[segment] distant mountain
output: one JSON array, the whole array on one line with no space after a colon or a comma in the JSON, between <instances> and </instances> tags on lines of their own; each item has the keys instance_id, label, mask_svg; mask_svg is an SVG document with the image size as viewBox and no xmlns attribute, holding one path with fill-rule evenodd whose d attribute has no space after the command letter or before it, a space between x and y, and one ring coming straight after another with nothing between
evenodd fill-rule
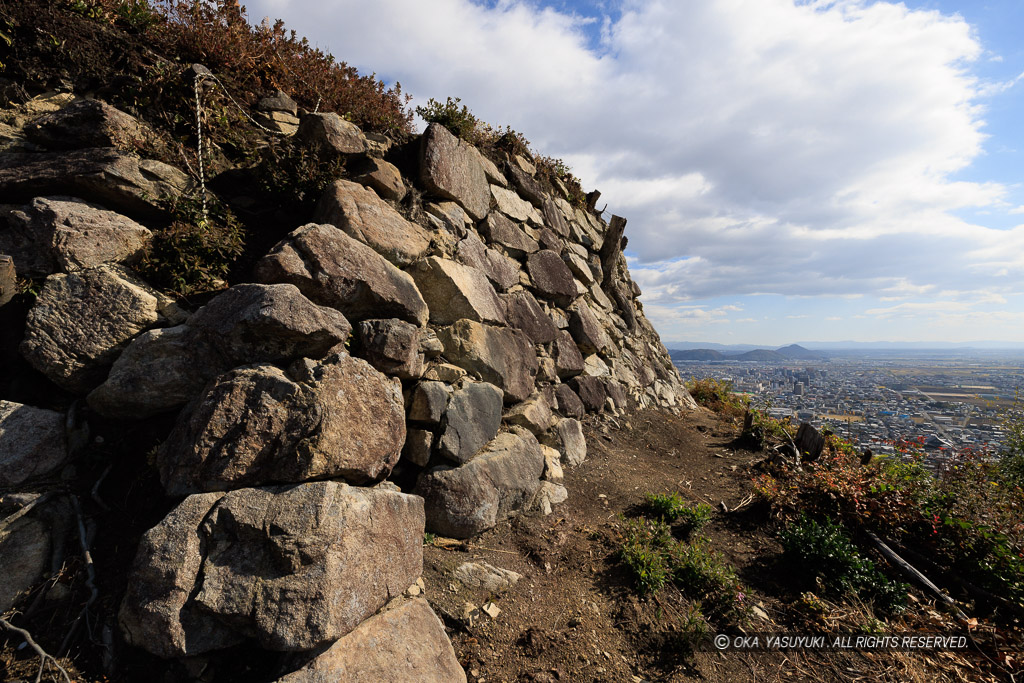
<instances>
[{"instance_id":1,"label":"distant mountain","mask_svg":"<svg viewBox=\"0 0 1024 683\"><path fill-rule=\"evenodd\" d=\"M723 353L734 352L743 352L764 347L750 344L725 344L710 342L690 342L682 341L674 342L670 341L664 343L669 350L715 350Z\"/></svg>"},{"instance_id":2,"label":"distant mountain","mask_svg":"<svg viewBox=\"0 0 1024 683\"><path fill-rule=\"evenodd\" d=\"M783 362L789 358L776 351L761 349L756 349L737 355L733 355L729 357L730 360L747 361L772 362Z\"/></svg>"},{"instance_id":3,"label":"distant mountain","mask_svg":"<svg viewBox=\"0 0 1024 683\"><path fill-rule=\"evenodd\" d=\"M886 341L864 342L847 341L831 342L820 342L804 341L798 342L806 348L820 350L945 350L962 350L985 349L995 350L1006 349L1024 349L1024 342L1014 341L977 340L964 342L939 342L935 341L905 342L892 342Z\"/></svg>"},{"instance_id":4,"label":"distant mountain","mask_svg":"<svg viewBox=\"0 0 1024 683\"><path fill-rule=\"evenodd\" d=\"M826 354L810 350L797 344L793 344L777 349L776 352L787 359L796 359L805 360L822 359L826 357Z\"/></svg>"},{"instance_id":5,"label":"distant mountain","mask_svg":"<svg viewBox=\"0 0 1024 683\"><path fill-rule=\"evenodd\" d=\"M670 358L675 361L701 361L705 362L722 361L779 362L783 362L792 359L775 351L763 349L755 349L741 353L724 353L711 349L691 349L689 350L676 350L670 351Z\"/></svg>"},{"instance_id":6,"label":"distant mountain","mask_svg":"<svg viewBox=\"0 0 1024 683\"><path fill-rule=\"evenodd\" d=\"M709 361L724 360L728 357L719 351L709 349L695 349L691 350L670 350L670 356L672 360L689 361Z\"/></svg>"}]
</instances>

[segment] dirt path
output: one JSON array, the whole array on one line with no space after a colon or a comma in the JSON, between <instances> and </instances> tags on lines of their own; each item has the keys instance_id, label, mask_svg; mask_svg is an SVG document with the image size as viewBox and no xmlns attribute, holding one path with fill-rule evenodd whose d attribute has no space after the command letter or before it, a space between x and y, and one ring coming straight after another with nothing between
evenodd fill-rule
<instances>
[{"instance_id":1,"label":"dirt path","mask_svg":"<svg viewBox=\"0 0 1024 683\"><path fill-rule=\"evenodd\" d=\"M580 467L565 470L565 484L571 497L549 517L516 518L474 539L468 552L426 547L425 576L428 597L450 625L456 625L452 642L472 681L587 680L628 681L663 677L676 667L672 654L662 652L666 633L650 620L650 606L637 599L614 558L621 516L642 501L645 493L679 491L690 501L735 506L745 495L745 476L737 473L754 457L750 452L729 449L737 433L704 411L681 418L650 410L612 425L590 424L587 430L588 458ZM515 588L493 600L502 611L495 620L482 614L467 628L461 618L466 601L481 606L488 597L464 588L451 578L453 570L464 562L484 562L518 572L524 577ZM742 562L755 554L766 539L754 536L743 540L721 533L718 513L706 530L731 562ZM666 630L675 623L663 615ZM662 612L673 607L663 603Z\"/></svg>"},{"instance_id":2,"label":"dirt path","mask_svg":"<svg viewBox=\"0 0 1024 683\"><path fill-rule=\"evenodd\" d=\"M794 630L808 624L791 608L801 591L787 583L788 573L778 560L781 551L763 511L753 504L734 514L722 511L721 503L731 510L750 494L751 464L763 456L734 446L739 429L704 410L676 417L651 410L614 423L587 425L588 459L564 475L570 498L549 517L513 518L456 549L425 547L426 595L449 627L456 652L471 681L741 681L786 680L849 681L857 680L930 681L946 679L917 658L901 654L788 652L726 653L692 650L685 641L690 601L672 586L649 598L639 598L616 558L623 516L635 513L645 494L678 491L689 501L712 504L716 512L702 532L736 569L745 587L747 604L757 607L745 630ZM485 562L523 575L517 586L497 596L466 588L452 577L455 569L464 562ZM491 601L501 610L493 619L479 610L467 620L467 602L478 609Z\"/></svg>"}]
</instances>

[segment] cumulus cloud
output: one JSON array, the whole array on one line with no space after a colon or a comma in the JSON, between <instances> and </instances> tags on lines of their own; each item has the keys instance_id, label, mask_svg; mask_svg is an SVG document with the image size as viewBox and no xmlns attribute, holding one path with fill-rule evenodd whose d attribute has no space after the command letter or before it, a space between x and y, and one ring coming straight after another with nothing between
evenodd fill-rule
<instances>
[{"instance_id":1,"label":"cumulus cloud","mask_svg":"<svg viewBox=\"0 0 1024 683\"><path fill-rule=\"evenodd\" d=\"M894 3L853 0L622 0L608 16L585 17L536 2L447 0L378 0L372 4L353 0L260 0L248 3L251 17L278 16L343 59L403 84L422 103L429 97L460 96L481 119L522 130L542 152L569 160L586 186L600 188L611 210L629 217L631 269L656 324L692 319L726 320L731 312L690 304L714 297L765 294L830 297L870 296L919 307L893 307L892 315L933 310L917 306L946 304L939 291L989 290L1002 297L1020 292L1024 274L1024 226L1009 230L974 224L959 216L966 210L1014 214L1010 188L996 182L969 182L955 177L984 152L986 100L1019 86L1022 76L1003 82L985 82L972 74L972 64L993 60L964 19Z\"/></svg>"}]
</instances>

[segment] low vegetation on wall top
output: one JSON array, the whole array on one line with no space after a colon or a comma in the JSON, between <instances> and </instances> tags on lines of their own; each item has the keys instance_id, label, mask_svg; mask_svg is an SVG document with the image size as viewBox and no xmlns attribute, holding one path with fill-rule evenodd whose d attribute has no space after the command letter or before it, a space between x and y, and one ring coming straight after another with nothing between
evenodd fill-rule
<instances>
[{"instance_id":1,"label":"low vegetation on wall top","mask_svg":"<svg viewBox=\"0 0 1024 683\"><path fill-rule=\"evenodd\" d=\"M581 207L585 204L586 198L579 180L563 160L537 154L523 134L509 127L493 127L477 118L459 98L448 97L444 103L430 98L425 106L418 106L415 111L425 122L441 124L455 135L486 152L500 150L512 155L518 155L532 161L537 168L537 177L552 186L557 182L562 184L572 206Z\"/></svg>"},{"instance_id":2,"label":"low vegetation on wall top","mask_svg":"<svg viewBox=\"0 0 1024 683\"><path fill-rule=\"evenodd\" d=\"M398 136L411 134L413 114L406 107L410 97L403 94L400 83L390 87L372 75L360 75L355 68L310 45L307 39L285 29L282 21L254 26L247 21L242 8L233 0L62 0L61 4L87 17L128 29L144 36L157 50L176 55L182 60L201 63L218 74L230 73L235 96L250 103L270 89L279 88L289 93L299 105L311 110L335 111L367 131L383 132Z\"/></svg>"}]
</instances>

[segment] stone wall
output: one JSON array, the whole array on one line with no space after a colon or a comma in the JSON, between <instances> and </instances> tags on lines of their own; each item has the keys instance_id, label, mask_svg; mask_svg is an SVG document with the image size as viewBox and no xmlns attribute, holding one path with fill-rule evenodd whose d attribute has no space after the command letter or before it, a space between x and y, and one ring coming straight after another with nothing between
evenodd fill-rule
<instances>
[{"instance_id":1,"label":"stone wall","mask_svg":"<svg viewBox=\"0 0 1024 683\"><path fill-rule=\"evenodd\" d=\"M122 639L161 658L190 657L247 642L274 651L320 653L283 680L370 680L377 671L414 662L419 680L465 680L441 625L426 602L402 597L421 574L423 533L468 538L515 514L546 514L572 496L562 485L562 466L578 466L587 455L580 419L654 406L677 411L693 404L647 318L621 252L623 221L570 205L564 192L541 182L529 160L511 154L492 160L436 124L400 148L331 114L302 115L282 92L266 101L264 120L321 154L341 157L350 173L332 183L318 203L313 222L297 226L254 265L250 282L234 284L193 312L152 288L130 270L159 224L160 198L196 191L182 171L132 153L146 126L100 101L60 99L7 135L0 165L0 254L9 255L17 274L45 279L25 322L19 352L32 367L75 400L69 412L0 400L0 512L0 561L9 577L0 612L52 570L53 549L67 542L71 507L52 482L70 467L90 420L130 422L174 414L173 428L150 458L173 509L141 539L118 615Z\"/></svg>"}]
</instances>

